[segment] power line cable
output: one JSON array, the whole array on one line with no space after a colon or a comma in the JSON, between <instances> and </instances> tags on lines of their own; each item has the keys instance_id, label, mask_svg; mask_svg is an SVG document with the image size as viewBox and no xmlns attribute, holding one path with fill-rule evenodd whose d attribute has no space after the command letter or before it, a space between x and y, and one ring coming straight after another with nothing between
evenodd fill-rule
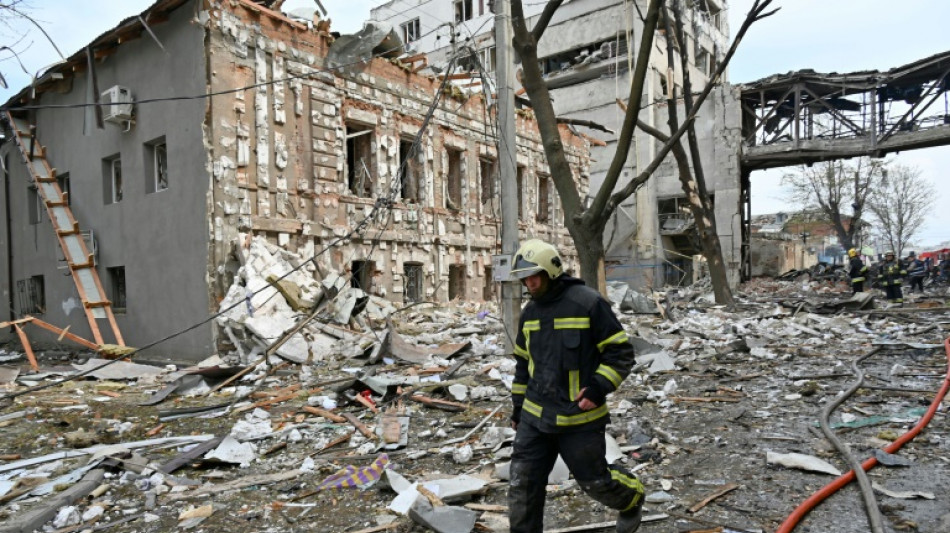
<instances>
[{"instance_id":1,"label":"power line cable","mask_svg":"<svg viewBox=\"0 0 950 533\"><path fill-rule=\"evenodd\" d=\"M308 263L315 263L316 259L341 242L348 239L357 233L363 234L368 224L379 216L381 210L391 210L394 200L396 189L391 182L389 194L384 198L378 198L371 211L352 229L346 234L336 239L317 252L313 256L256 291L246 294L244 299L239 300L204 319L185 328L135 349L121 357L57 381L0 396L0 402L68 382L114 364L125 359L130 359L137 353L156 346L196 329L201 326L248 302L254 296L274 287L277 283L304 267ZM430 106L422 126L416 136L413 147L420 145L423 133L434 115L448 80L445 76ZM378 246L384 226L373 240L373 244L370 253ZM403 165L409 162L407 158ZM356 257L354 251L351 257ZM273 293L271 298L277 294Z\"/></svg>"}]
</instances>

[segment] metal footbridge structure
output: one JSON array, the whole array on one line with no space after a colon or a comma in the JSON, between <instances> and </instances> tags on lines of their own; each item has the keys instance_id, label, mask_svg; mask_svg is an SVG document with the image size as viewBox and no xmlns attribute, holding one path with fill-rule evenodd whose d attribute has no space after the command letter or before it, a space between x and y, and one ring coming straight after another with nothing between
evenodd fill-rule
<instances>
[{"instance_id":1,"label":"metal footbridge structure","mask_svg":"<svg viewBox=\"0 0 950 533\"><path fill-rule=\"evenodd\" d=\"M864 156L882 157L890 153L950 144L950 107L947 100L950 87L950 50L888 71L864 71L841 74L804 70L771 76L740 86L742 125L740 188L742 224L742 280L749 279L751 272L749 252L751 233L751 190L750 175L752 171Z\"/></svg>"}]
</instances>

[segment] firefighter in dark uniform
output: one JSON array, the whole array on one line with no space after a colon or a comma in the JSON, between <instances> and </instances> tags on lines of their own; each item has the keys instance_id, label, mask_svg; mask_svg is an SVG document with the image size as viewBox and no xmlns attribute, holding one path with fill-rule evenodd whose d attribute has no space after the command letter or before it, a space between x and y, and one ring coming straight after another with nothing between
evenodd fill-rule
<instances>
[{"instance_id":1,"label":"firefighter in dark uniform","mask_svg":"<svg viewBox=\"0 0 950 533\"><path fill-rule=\"evenodd\" d=\"M884 288L887 300L891 303L901 305L903 301L902 291L901 287L903 279L907 274L906 270L900 261L896 259L894 251L887 251L885 254L885 259L884 263L880 265L878 278L880 285Z\"/></svg>"},{"instance_id":2,"label":"firefighter in dark uniform","mask_svg":"<svg viewBox=\"0 0 950 533\"><path fill-rule=\"evenodd\" d=\"M849 262L849 275L853 293L863 292L864 284L868 270L868 268L859 255L856 249L852 248L848 250Z\"/></svg>"},{"instance_id":3,"label":"firefighter in dark uniform","mask_svg":"<svg viewBox=\"0 0 950 533\"><path fill-rule=\"evenodd\" d=\"M512 391L512 424L516 431L511 464L509 493L510 529L512 533L542 533L547 478L560 454L582 489L591 497L606 506L620 511L616 526L617 533L632 533L639 528L645 491L643 484L633 475L606 462L605 428L609 420L606 396L618 388L634 364L634 349L608 302L581 280L564 273L561 259L554 246L533 238L523 243L512 260L512 277L520 279L532 298L522 312L514 348L516 367Z\"/></svg>"}]
</instances>

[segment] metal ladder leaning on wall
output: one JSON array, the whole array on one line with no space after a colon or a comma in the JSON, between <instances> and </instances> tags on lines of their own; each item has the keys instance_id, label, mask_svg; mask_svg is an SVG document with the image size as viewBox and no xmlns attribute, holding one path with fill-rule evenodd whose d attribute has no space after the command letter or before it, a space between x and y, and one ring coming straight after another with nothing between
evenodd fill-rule
<instances>
[{"instance_id":1,"label":"metal ladder leaning on wall","mask_svg":"<svg viewBox=\"0 0 950 533\"><path fill-rule=\"evenodd\" d=\"M124 346L124 341L115 320L110 301L106 297L96 270L93 255L89 253L77 223L57 181L56 175L45 157L45 150L36 140L32 126L23 118L15 116L9 109L6 114L22 157L30 173L39 194L42 199L62 249L71 274L74 281L96 344L103 345L104 341L96 320L106 319L111 328L117 345Z\"/></svg>"}]
</instances>

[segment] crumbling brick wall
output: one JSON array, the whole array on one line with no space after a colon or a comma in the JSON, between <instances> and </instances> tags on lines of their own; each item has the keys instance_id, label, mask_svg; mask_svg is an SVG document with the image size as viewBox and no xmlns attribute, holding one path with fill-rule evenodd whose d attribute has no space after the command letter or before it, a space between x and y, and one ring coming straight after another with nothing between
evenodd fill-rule
<instances>
[{"instance_id":1,"label":"crumbling brick wall","mask_svg":"<svg viewBox=\"0 0 950 533\"><path fill-rule=\"evenodd\" d=\"M500 185L494 184L494 198L484 199L485 163L498 160L494 129L483 97L459 95L457 90L442 96L425 131L418 133L442 82L436 78L414 74L397 61L378 58L342 69L325 68L332 37L242 1L217 3L208 22L207 54L212 92L223 92L210 101L205 131L213 182L208 198L212 245L209 251L209 276L214 298L220 298L230 284L234 267L234 247L245 245L248 234L264 234L272 242L307 257L316 256L322 273L350 271L355 262L371 261L374 266L372 290L396 302L404 302L405 264L424 264L424 299L446 300L451 276L462 300L483 300L492 256L500 251ZM538 224L538 177L550 175L535 122L522 113L517 119L517 163L523 170L521 235L556 242L568 258L568 266L577 265L555 193L547 202L548 222ZM564 129L562 135L582 197L586 195L590 164L588 142ZM420 142L410 162L420 181L407 199L400 185L401 144L420 136ZM347 152L348 143L365 156L358 162ZM458 281L459 268L464 268L464 280Z\"/></svg>"}]
</instances>

